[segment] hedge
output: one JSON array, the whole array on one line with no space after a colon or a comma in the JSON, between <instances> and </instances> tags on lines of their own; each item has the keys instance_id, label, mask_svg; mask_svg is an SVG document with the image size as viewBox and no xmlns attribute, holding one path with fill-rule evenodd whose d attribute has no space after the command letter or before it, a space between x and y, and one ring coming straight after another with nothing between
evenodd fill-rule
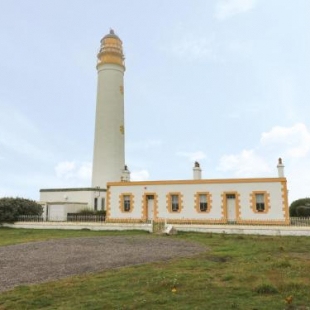
<instances>
[{"instance_id":1,"label":"hedge","mask_svg":"<svg viewBox=\"0 0 310 310\"><path fill-rule=\"evenodd\" d=\"M296 200L292 202L289 208L289 212L291 217L302 216L297 214L297 208L300 207L310 207L310 198L303 198Z\"/></svg>"},{"instance_id":2,"label":"hedge","mask_svg":"<svg viewBox=\"0 0 310 310\"><path fill-rule=\"evenodd\" d=\"M3 197L5 198L0 198L0 224L3 223L13 223L19 219L17 218L21 215L42 215L43 211L43 207L35 201L23 198Z\"/></svg>"}]
</instances>

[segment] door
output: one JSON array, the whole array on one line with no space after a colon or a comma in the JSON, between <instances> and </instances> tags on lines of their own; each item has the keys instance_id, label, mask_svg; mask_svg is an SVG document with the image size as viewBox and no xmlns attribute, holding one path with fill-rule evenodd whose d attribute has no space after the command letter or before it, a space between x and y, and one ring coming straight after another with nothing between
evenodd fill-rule
<instances>
[{"instance_id":1,"label":"door","mask_svg":"<svg viewBox=\"0 0 310 310\"><path fill-rule=\"evenodd\" d=\"M52 204L54 205L49 205L49 209L48 220L51 221L62 221L66 220L66 218L64 214L65 212L64 207L65 209L64 205L56 205Z\"/></svg>"},{"instance_id":2,"label":"door","mask_svg":"<svg viewBox=\"0 0 310 310\"><path fill-rule=\"evenodd\" d=\"M154 211L154 195L148 195L146 196L146 200L147 216L148 220L152 220L153 219Z\"/></svg>"},{"instance_id":3,"label":"door","mask_svg":"<svg viewBox=\"0 0 310 310\"><path fill-rule=\"evenodd\" d=\"M235 194L226 194L226 198L227 214L227 218L228 222L235 222L236 220L236 201Z\"/></svg>"}]
</instances>

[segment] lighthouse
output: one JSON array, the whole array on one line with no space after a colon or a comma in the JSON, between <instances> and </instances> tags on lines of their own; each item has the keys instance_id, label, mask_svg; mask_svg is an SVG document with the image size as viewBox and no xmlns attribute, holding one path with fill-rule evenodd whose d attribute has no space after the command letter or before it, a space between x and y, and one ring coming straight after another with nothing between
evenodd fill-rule
<instances>
[{"instance_id":1,"label":"lighthouse","mask_svg":"<svg viewBox=\"0 0 310 310\"><path fill-rule=\"evenodd\" d=\"M124 105L124 75L125 69L122 42L112 29L111 32L102 38L99 52L97 56L98 60L97 67L98 77L95 128L92 176L92 188L106 188L107 182L113 182L121 181L125 165L125 146Z\"/></svg>"}]
</instances>

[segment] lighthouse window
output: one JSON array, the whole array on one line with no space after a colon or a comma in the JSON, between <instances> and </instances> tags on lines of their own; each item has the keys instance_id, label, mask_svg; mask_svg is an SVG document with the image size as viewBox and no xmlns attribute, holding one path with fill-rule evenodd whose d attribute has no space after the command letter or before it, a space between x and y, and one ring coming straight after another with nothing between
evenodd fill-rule
<instances>
[{"instance_id":1,"label":"lighthouse window","mask_svg":"<svg viewBox=\"0 0 310 310\"><path fill-rule=\"evenodd\" d=\"M124 195L123 198L123 207L125 212L129 212L131 207L131 202L130 195Z\"/></svg>"},{"instance_id":2,"label":"lighthouse window","mask_svg":"<svg viewBox=\"0 0 310 310\"><path fill-rule=\"evenodd\" d=\"M97 211L98 207L98 198L94 198L94 210Z\"/></svg>"},{"instance_id":3,"label":"lighthouse window","mask_svg":"<svg viewBox=\"0 0 310 310\"><path fill-rule=\"evenodd\" d=\"M105 198L102 198L101 201L101 209L104 210L105 210Z\"/></svg>"}]
</instances>

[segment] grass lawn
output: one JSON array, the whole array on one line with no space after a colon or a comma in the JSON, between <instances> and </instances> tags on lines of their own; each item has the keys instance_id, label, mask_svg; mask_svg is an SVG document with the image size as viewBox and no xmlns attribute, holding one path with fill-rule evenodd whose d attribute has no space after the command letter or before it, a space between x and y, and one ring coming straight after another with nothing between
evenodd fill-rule
<instances>
[{"instance_id":1,"label":"grass lawn","mask_svg":"<svg viewBox=\"0 0 310 310\"><path fill-rule=\"evenodd\" d=\"M36 241L44 241L54 239L62 238L81 237L104 236L110 236L131 235L135 235L148 234L148 232L136 231L108 231L104 232L100 231L80 230L59 230L21 229L16 229L0 227L0 246L8 245L17 244Z\"/></svg>"},{"instance_id":2,"label":"grass lawn","mask_svg":"<svg viewBox=\"0 0 310 310\"><path fill-rule=\"evenodd\" d=\"M68 278L58 281L38 285L20 286L11 291L0 294L0 309L141 309L210 309L215 310L238 309L252 310L303 309L310 309L310 238L304 237L276 237L189 233L180 233L175 236L167 236L167 238L183 239L201 243L208 247L209 251L191 258L180 258L169 261L124 268ZM145 232L108 232L44 230L19 230L0 228L0 245L4 245L55 238L71 237L140 234ZM293 300L290 305L284 301L291 296ZM175 285L176 291L172 290Z\"/></svg>"}]
</instances>

